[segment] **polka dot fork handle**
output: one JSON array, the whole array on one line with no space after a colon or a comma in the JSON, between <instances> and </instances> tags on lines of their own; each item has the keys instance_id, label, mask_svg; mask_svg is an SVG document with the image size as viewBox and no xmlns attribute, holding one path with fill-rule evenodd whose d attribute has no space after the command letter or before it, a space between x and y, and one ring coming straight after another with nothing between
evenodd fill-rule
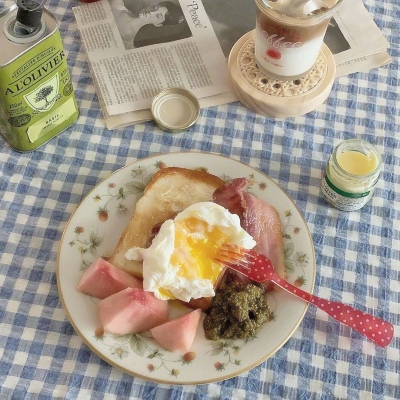
<instances>
[{"instance_id":1,"label":"polka dot fork handle","mask_svg":"<svg viewBox=\"0 0 400 400\"><path fill-rule=\"evenodd\" d=\"M366 336L378 345L384 347L390 343L393 337L394 329L392 324L381 319L365 313L339 302L329 301L306 292L282 279L277 275L271 262L268 258L251 250L240 249L232 246L225 246L222 250L219 256L219 261L224 263L227 266L245 275L251 279L260 283L268 280L273 282L285 290L305 301L321 309L340 322L344 324Z\"/></svg>"}]
</instances>

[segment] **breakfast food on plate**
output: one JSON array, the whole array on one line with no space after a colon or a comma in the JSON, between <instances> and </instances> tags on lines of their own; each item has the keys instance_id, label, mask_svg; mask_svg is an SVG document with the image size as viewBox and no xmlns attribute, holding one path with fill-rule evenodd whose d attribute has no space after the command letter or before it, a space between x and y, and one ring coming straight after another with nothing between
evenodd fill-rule
<instances>
[{"instance_id":1,"label":"breakfast food on plate","mask_svg":"<svg viewBox=\"0 0 400 400\"><path fill-rule=\"evenodd\" d=\"M274 266L276 272L281 278L285 278L284 247L281 221L277 211L274 207L245 191L249 183L246 178L236 178L218 188L213 195L213 201L229 210L230 212L238 215L241 221L241 225L254 239L257 243L253 250L268 257Z\"/></svg>"},{"instance_id":2,"label":"breakfast food on plate","mask_svg":"<svg viewBox=\"0 0 400 400\"><path fill-rule=\"evenodd\" d=\"M167 301L157 299L152 293L136 288L127 288L102 300L98 304L98 310L100 321L105 331L120 335L129 334L146 331L169 320L169 306Z\"/></svg>"},{"instance_id":3,"label":"breakfast food on plate","mask_svg":"<svg viewBox=\"0 0 400 400\"><path fill-rule=\"evenodd\" d=\"M138 277L142 277L142 261L128 260L124 254L132 247L144 248L149 246L154 235L154 230L167 220L173 218L177 214L192 204L210 200L215 189L222 185L224 181L217 177L204 171L173 167L166 167L156 172L146 188L142 197L137 201L134 215L121 236L116 248L109 260L114 266Z\"/></svg>"},{"instance_id":4,"label":"breakfast food on plate","mask_svg":"<svg viewBox=\"0 0 400 400\"><path fill-rule=\"evenodd\" d=\"M215 296L214 289L226 267L216 259L221 246L225 244L236 245L250 250L256 243L253 239L240 225L239 217L217 204L210 202L199 202L188 207L174 218L166 221L162 224L158 233L149 247L145 249L135 247L126 252L126 258L131 259L143 259L143 288L148 291L153 292L157 298L165 300L176 299L188 302L192 299Z\"/></svg>"},{"instance_id":5,"label":"breakfast food on plate","mask_svg":"<svg viewBox=\"0 0 400 400\"><path fill-rule=\"evenodd\" d=\"M104 259L100 258L92 263L84 272L77 286L77 290L81 292L96 298L103 299L129 287L138 288L142 288L142 281L127 273L122 270L117 268Z\"/></svg>"},{"instance_id":6,"label":"breakfast food on plate","mask_svg":"<svg viewBox=\"0 0 400 400\"><path fill-rule=\"evenodd\" d=\"M200 319L202 314L201 309L197 309L173 319L150 330L153 337L163 348L172 352L177 352L186 353L191 347L194 340Z\"/></svg>"},{"instance_id":7,"label":"breakfast food on plate","mask_svg":"<svg viewBox=\"0 0 400 400\"><path fill-rule=\"evenodd\" d=\"M132 218L123 232L113 253L107 260L96 260L82 276L77 288L82 292L102 299L98 304L98 314L104 330L115 334L130 334L147 331L166 349L172 351L187 352L192 344L203 310L207 313L203 323L207 339L228 339L254 337L263 322L271 319L271 313L265 298L265 288L218 262L219 249L225 244L238 246L247 249L253 248L271 259L279 275L284 276L284 258L282 229L279 216L275 208L246 192L249 181L245 178L234 179L228 183L217 177L204 171L173 167L165 167L156 172L137 203ZM169 300L177 300L195 310L169 321Z\"/></svg>"}]
</instances>

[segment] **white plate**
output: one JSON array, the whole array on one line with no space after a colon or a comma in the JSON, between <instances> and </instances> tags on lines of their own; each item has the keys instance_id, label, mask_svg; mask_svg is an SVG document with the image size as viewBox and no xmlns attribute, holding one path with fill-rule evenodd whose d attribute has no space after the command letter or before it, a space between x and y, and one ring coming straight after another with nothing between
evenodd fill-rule
<instances>
[{"instance_id":1,"label":"white plate","mask_svg":"<svg viewBox=\"0 0 400 400\"><path fill-rule=\"evenodd\" d=\"M304 290L312 293L316 270L314 249L309 229L294 203L275 182L256 170L238 161L207 153L188 152L154 156L146 159L140 160L117 171L100 183L86 196L68 222L62 238L59 252L57 275L59 294L69 319L76 331L90 348L104 360L128 373L151 381L176 384L198 384L224 380L242 373L256 366L273 355L292 335L302 320L307 308L306 303L283 291L273 291L269 296L269 303L276 317L262 326L256 338L249 340L221 341L210 341L205 339L201 323L190 352L185 355L169 352L159 348L154 340L139 334L119 336L108 334L102 335L96 309L97 300L77 291L76 287L84 268L98 257L110 255L133 213L135 204L152 175L162 166L174 166L206 170L222 178L247 177L253 182L249 190L253 194L274 206L281 216L285 238L285 260L289 281L301 284Z\"/></svg>"}]
</instances>

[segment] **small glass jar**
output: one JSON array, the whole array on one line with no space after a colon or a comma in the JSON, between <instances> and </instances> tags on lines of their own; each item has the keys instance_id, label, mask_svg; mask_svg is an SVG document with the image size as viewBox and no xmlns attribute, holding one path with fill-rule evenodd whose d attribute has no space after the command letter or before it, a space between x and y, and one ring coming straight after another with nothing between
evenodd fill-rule
<instances>
[{"instance_id":1,"label":"small glass jar","mask_svg":"<svg viewBox=\"0 0 400 400\"><path fill-rule=\"evenodd\" d=\"M353 211L362 208L371 198L380 175L381 169L381 157L376 148L368 142L358 139L352 139L344 141L337 146L328 161L321 184L321 190L324 197L330 204L339 209L345 211Z\"/></svg>"}]
</instances>

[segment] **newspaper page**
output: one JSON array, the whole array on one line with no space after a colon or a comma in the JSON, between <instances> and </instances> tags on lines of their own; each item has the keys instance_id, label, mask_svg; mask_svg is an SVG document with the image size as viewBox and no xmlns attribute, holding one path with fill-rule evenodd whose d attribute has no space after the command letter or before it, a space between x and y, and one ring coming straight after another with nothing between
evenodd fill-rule
<instances>
[{"instance_id":1,"label":"newspaper page","mask_svg":"<svg viewBox=\"0 0 400 400\"><path fill-rule=\"evenodd\" d=\"M88 55L91 71L100 97L108 128L113 128L113 123L106 120L112 116L120 116L132 112L141 111L137 116L139 121L151 119L149 111L153 97L166 87L185 87L200 99L227 94L226 102L234 100L229 88L229 77L226 60L212 26L201 2L195 0L165 1L151 4L151 0L145 2L121 0L102 0L97 2L74 8L75 15L82 40Z\"/></svg>"},{"instance_id":2,"label":"newspaper page","mask_svg":"<svg viewBox=\"0 0 400 400\"><path fill-rule=\"evenodd\" d=\"M239 39L255 27L256 9L254 0L174 0L163 2L160 13L160 0L103 0L73 8L78 28L88 56L90 69L100 101L107 128L113 129L152 119L150 110L152 98L166 87L184 87L192 91L199 99L201 107L225 104L236 100L230 89L227 59L232 48ZM361 0L344 0L329 24L325 38L325 42L332 52L337 66L337 77L364 71L389 63L391 59L386 51L388 43L364 6ZM166 5L172 9L168 11L168 22L165 18Z\"/></svg>"}]
</instances>

